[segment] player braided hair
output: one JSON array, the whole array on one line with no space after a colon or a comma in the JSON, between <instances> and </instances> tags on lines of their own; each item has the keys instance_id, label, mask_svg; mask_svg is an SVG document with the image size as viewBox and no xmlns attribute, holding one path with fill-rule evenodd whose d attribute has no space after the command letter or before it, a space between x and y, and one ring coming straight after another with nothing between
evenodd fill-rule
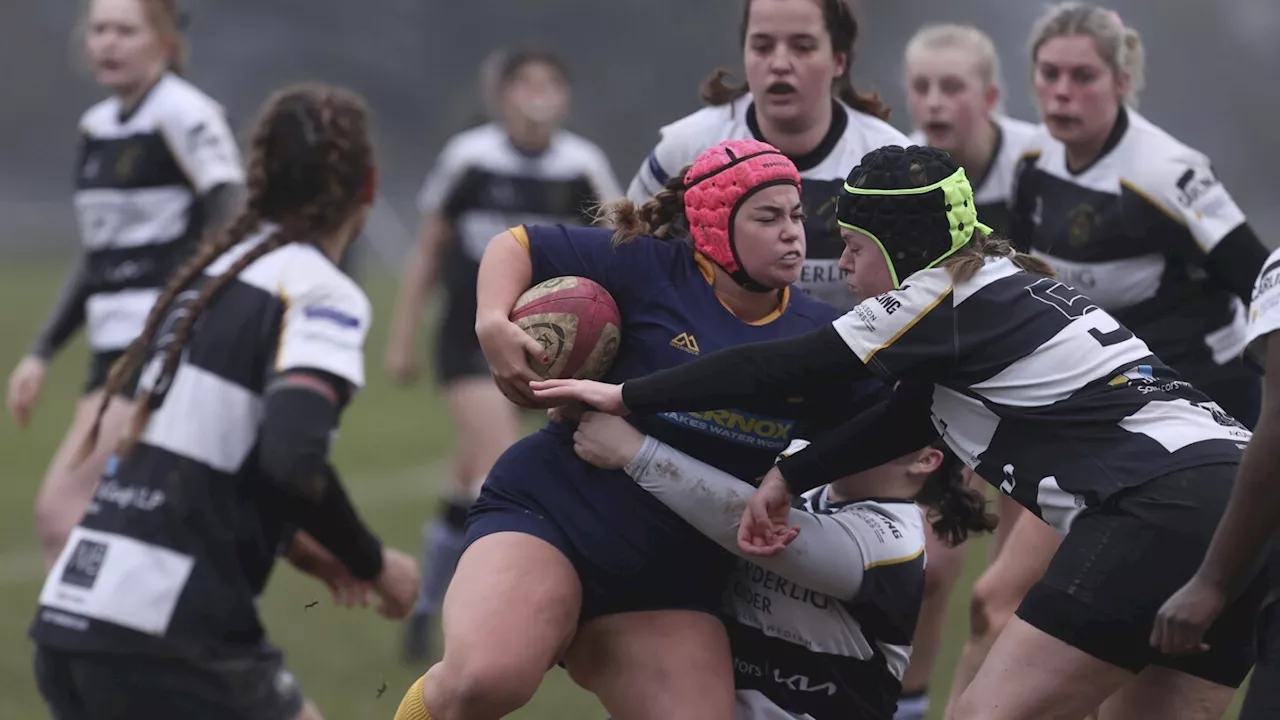
<instances>
[{"instance_id":1,"label":"player braided hair","mask_svg":"<svg viewBox=\"0 0 1280 720\"><path fill-rule=\"evenodd\" d=\"M949 546L954 547L964 542L970 535L993 531L997 526L999 517L987 511L987 501L981 492L968 486L964 472L964 465L940 438L931 445L943 453L942 463L927 479L914 500L926 508L926 516L935 534Z\"/></svg>"},{"instance_id":2,"label":"player braided hair","mask_svg":"<svg viewBox=\"0 0 1280 720\"><path fill-rule=\"evenodd\" d=\"M859 27L857 20L846 0L815 0L822 10L824 26L830 38L833 52L846 54L844 72L833 80L832 93L840 100L857 111L885 120L889 118L892 110L884 104L878 93L863 94L855 91L850 77ZM701 99L709 105L716 106L728 104L748 93L747 84L729 85L724 81L733 74L724 68L715 70L703 83L700 90ZM740 25L740 46L746 47L752 0L745 0Z\"/></svg>"},{"instance_id":3,"label":"player braided hair","mask_svg":"<svg viewBox=\"0 0 1280 720\"><path fill-rule=\"evenodd\" d=\"M671 176L660 191L643 204L638 205L625 197L600 206L595 213L597 223L615 229L612 239L614 247L646 235L664 239L685 238L688 222L685 214L684 195L687 188L684 180L693 164L689 164Z\"/></svg>"},{"instance_id":4,"label":"player braided hair","mask_svg":"<svg viewBox=\"0 0 1280 720\"><path fill-rule=\"evenodd\" d=\"M134 446L179 366L182 352L200 316L234 277L259 258L289 243L317 241L339 229L368 199L372 181L373 150L368 131L368 112L364 101L354 93L332 86L308 84L280 89L269 98L256 125L247 157L247 200L243 210L222 235L207 239L187 263L177 270L148 315L145 328L112 367L95 423L81 449L80 458L87 457L97 442L101 420L111 397L120 392L152 353L159 357L160 375L138 396L132 422L118 450L123 454ZM241 255L224 272L194 287L206 269L224 254L242 242L264 222L275 223L271 234ZM178 297L193 292L196 297L175 309Z\"/></svg>"}]
</instances>

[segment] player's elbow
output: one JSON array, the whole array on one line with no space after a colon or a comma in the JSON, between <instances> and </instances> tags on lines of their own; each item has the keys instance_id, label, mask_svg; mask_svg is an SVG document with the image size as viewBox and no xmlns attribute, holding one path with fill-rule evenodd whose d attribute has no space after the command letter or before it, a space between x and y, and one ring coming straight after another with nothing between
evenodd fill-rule
<instances>
[{"instance_id":1,"label":"player's elbow","mask_svg":"<svg viewBox=\"0 0 1280 720\"><path fill-rule=\"evenodd\" d=\"M299 387L288 387L268 392L263 421L260 430L257 458L258 467L272 485L287 495L318 502L323 494L327 476L324 471L327 461L330 435L336 423L337 409L331 399L319 393Z\"/></svg>"},{"instance_id":2,"label":"player's elbow","mask_svg":"<svg viewBox=\"0 0 1280 720\"><path fill-rule=\"evenodd\" d=\"M258 454L258 468L275 490L288 497L316 503L323 497L326 481L324 470L327 459L327 447L312 438L302 437L295 433L274 432L270 433L264 432L260 442Z\"/></svg>"}]
</instances>

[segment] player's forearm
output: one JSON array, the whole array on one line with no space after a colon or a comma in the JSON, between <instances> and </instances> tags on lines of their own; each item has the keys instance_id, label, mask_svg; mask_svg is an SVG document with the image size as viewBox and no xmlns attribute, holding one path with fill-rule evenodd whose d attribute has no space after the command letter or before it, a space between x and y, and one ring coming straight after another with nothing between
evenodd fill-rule
<instances>
[{"instance_id":1,"label":"player's forearm","mask_svg":"<svg viewBox=\"0 0 1280 720\"><path fill-rule=\"evenodd\" d=\"M737 543L737 533L742 514L754 490L751 485L648 436L641 450L625 469L634 480L698 531L737 556L744 557ZM852 598L857 594L862 578L861 550L845 528L836 522L823 522L806 512L792 511L791 522L801 528L800 534L785 553L769 558L750 557L751 561L801 586L837 597Z\"/></svg>"},{"instance_id":2,"label":"player's forearm","mask_svg":"<svg viewBox=\"0 0 1280 720\"><path fill-rule=\"evenodd\" d=\"M938 434L930 418L932 384L903 384L885 401L848 420L837 428L814 441L804 451L792 454L779 461L778 466L792 494L796 495L856 473L875 467L922 448L935 440Z\"/></svg>"},{"instance_id":3,"label":"player's forearm","mask_svg":"<svg viewBox=\"0 0 1280 720\"><path fill-rule=\"evenodd\" d=\"M631 413L644 414L680 410L690 411L734 407L754 411L774 412L794 397L831 390L832 383L846 383L871 374L830 325L804 335L775 341L749 344L721 350L689 363L626 382L622 388L624 402Z\"/></svg>"},{"instance_id":4,"label":"player's forearm","mask_svg":"<svg viewBox=\"0 0 1280 720\"><path fill-rule=\"evenodd\" d=\"M753 490L752 486L726 473L686 455L651 437L646 438L641 450L624 469L633 480L701 533L732 552L737 552L737 529L742 513Z\"/></svg>"},{"instance_id":5,"label":"player's forearm","mask_svg":"<svg viewBox=\"0 0 1280 720\"><path fill-rule=\"evenodd\" d=\"M1280 444L1280 403L1266 407L1243 457L1234 488L1209 548L1198 572L1202 579L1220 588L1230 589L1259 555L1280 522L1280 455L1275 450Z\"/></svg>"},{"instance_id":6,"label":"player's forearm","mask_svg":"<svg viewBox=\"0 0 1280 720\"><path fill-rule=\"evenodd\" d=\"M88 274L86 257L78 254L70 271L45 323L38 331L28 353L46 361L51 359L80 327L85 322L85 305L88 294Z\"/></svg>"},{"instance_id":7,"label":"player's forearm","mask_svg":"<svg viewBox=\"0 0 1280 720\"><path fill-rule=\"evenodd\" d=\"M530 287L533 272L532 261L527 247L518 240L511 232L507 231L496 236L489 242L481 261L477 278L477 326L488 320L496 318L507 319L518 297Z\"/></svg>"},{"instance_id":8,"label":"player's forearm","mask_svg":"<svg viewBox=\"0 0 1280 720\"><path fill-rule=\"evenodd\" d=\"M424 220L419 241L409 255L398 293L392 321L392 334L401 337L412 338L416 332L423 307L437 280L440 253L443 240L438 236L448 230L438 216L433 215Z\"/></svg>"}]
</instances>

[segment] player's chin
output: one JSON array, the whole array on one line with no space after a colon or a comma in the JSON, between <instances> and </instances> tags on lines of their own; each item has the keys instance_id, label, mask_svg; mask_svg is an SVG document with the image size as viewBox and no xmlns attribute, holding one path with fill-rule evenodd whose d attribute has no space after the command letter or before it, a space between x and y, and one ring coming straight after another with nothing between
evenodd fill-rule
<instances>
[{"instance_id":1,"label":"player's chin","mask_svg":"<svg viewBox=\"0 0 1280 720\"><path fill-rule=\"evenodd\" d=\"M793 261L780 261L774 265L761 281L770 287L779 289L794 284L800 280L803 268L803 258Z\"/></svg>"}]
</instances>

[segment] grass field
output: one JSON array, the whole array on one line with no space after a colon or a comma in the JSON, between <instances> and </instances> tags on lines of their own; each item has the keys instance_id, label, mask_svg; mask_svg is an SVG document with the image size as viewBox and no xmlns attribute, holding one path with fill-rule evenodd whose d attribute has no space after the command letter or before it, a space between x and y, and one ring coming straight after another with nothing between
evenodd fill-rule
<instances>
[{"instance_id":1,"label":"grass field","mask_svg":"<svg viewBox=\"0 0 1280 720\"><path fill-rule=\"evenodd\" d=\"M436 507L432 501L447 475L451 430L441 401L428 381L407 390L392 384L381 371L381 349L394 286L389 278L370 271L362 280L375 304L375 326L368 348L368 386L345 415L335 459L362 514L388 543L416 553L421 523ZM334 609L323 588L281 563L261 604L272 639L283 647L302 684L329 720L390 720L406 686L426 668L402 668L397 659L398 627L367 611ZM48 717L31 680L31 645L25 636L43 576L32 523L32 503L46 464L66 427L84 372L85 350L79 341L57 358L32 425L20 432L7 416L0 420L0 455L6 462L0 492L0 717L22 720ZM9 261L0 264L0 368L6 376L20 356L61 283L62 265L48 261ZM575 687L559 669L550 674L531 706L511 716L528 720L602 720L607 716L593 697ZM985 557L985 543L975 543L962 581L952 600L946 639L934 673L933 697L945 699L954 663L967 630L967 592ZM376 693L385 681L388 689L380 699ZM304 611L304 606L317 599L318 605ZM942 718L939 707L929 717Z\"/></svg>"}]
</instances>

